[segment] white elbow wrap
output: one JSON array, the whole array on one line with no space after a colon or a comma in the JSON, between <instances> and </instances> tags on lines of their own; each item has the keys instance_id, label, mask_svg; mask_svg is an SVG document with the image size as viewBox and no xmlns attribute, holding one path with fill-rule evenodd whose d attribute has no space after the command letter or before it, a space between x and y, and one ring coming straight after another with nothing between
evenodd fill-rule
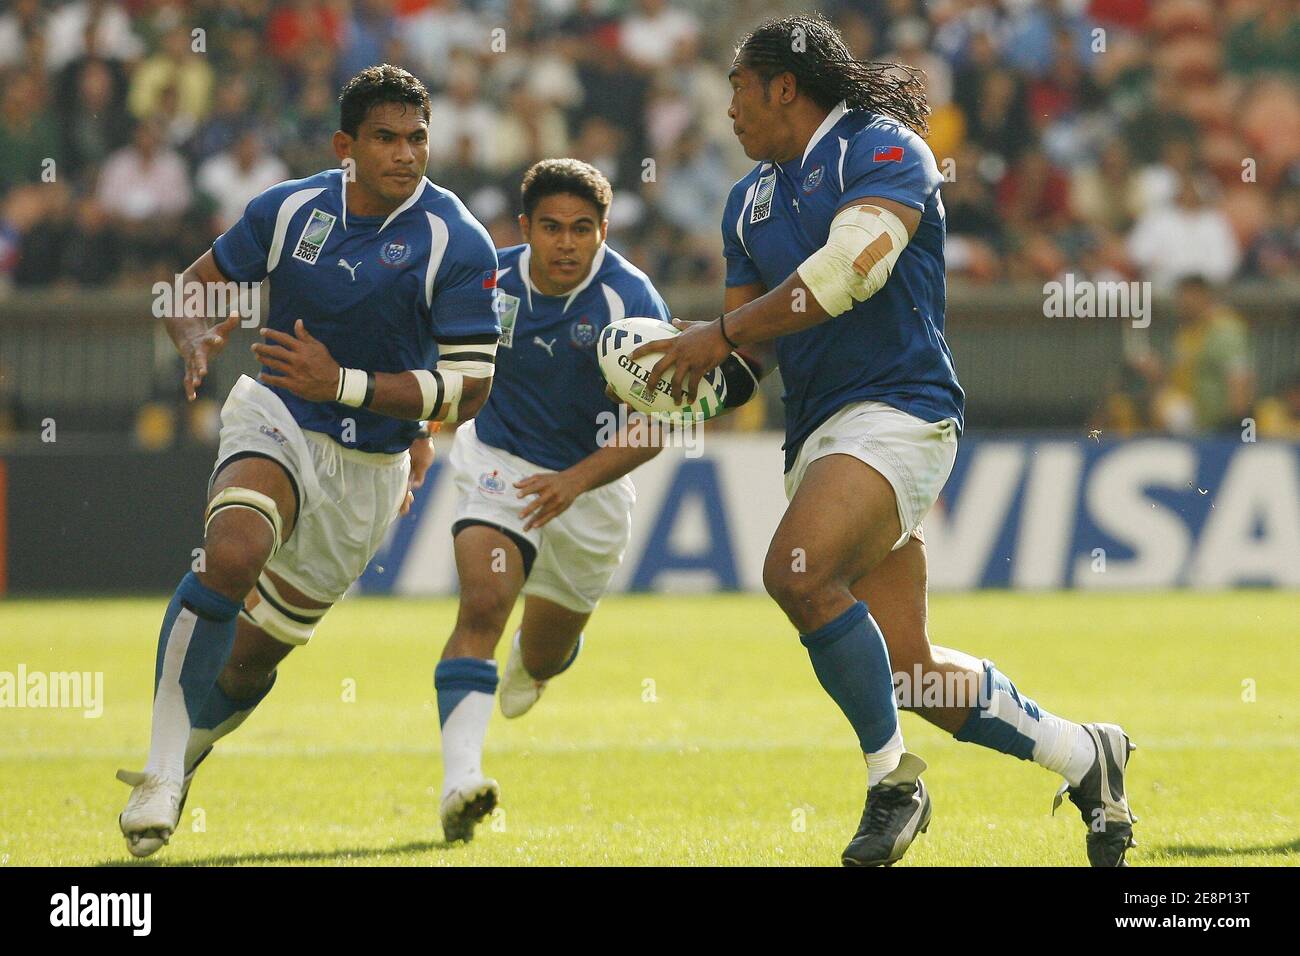
<instances>
[{"instance_id":1,"label":"white elbow wrap","mask_svg":"<svg viewBox=\"0 0 1300 956\"><path fill-rule=\"evenodd\" d=\"M796 272L828 315L837 316L851 309L855 302L865 301L883 287L909 238L905 226L894 213L874 205L856 205L843 210L833 219L826 244L801 263Z\"/></svg>"},{"instance_id":2,"label":"white elbow wrap","mask_svg":"<svg viewBox=\"0 0 1300 956\"><path fill-rule=\"evenodd\" d=\"M464 382L467 377L480 378L491 378L492 365L485 365L485 370L471 376L460 370L445 368L440 361L436 370L412 370L419 383L423 399L422 419L453 423L459 420L459 406L464 388Z\"/></svg>"}]
</instances>

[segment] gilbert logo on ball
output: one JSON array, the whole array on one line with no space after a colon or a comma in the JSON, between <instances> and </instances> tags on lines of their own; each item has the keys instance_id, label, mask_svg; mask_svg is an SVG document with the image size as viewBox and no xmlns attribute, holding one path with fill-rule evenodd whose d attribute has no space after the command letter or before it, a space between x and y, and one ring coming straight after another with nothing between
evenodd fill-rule
<instances>
[{"instance_id":1,"label":"gilbert logo on ball","mask_svg":"<svg viewBox=\"0 0 1300 956\"><path fill-rule=\"evenodd\" d=\"M636 360L631 355L643 343L666 340L681 333L673 326L656 318L629 317L612 323L601 332L597 352L598 364L606 380L618 398L630 407L659 419L675 423L706 420L718 414L726 398L726 387L721 371L715 368L700 380L695 403L676 403L671 396L671 376L661 379L653 391L649 387L650 373L660 353L650 353Z\"/></svg>"}]
</instances>

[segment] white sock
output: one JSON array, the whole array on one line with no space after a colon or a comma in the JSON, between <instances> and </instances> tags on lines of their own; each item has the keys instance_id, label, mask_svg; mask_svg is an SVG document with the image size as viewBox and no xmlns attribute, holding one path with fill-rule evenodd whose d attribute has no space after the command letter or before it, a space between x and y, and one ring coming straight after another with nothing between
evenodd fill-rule
<instances>
[{"instance_id":1,"label":"white sock","mask_svg":"<svg viewBox=\"0 0 1300 956\"><path fill-rule=\"evenodd\" d=\"M148 775L169 777L179 782L183 779L185 752L191 729L190 720L180 681L181 670L194 632L197 616L187 608L182 608L173 622L165 650L162 669L153 705L149 756L144 771Z\"/></svg>"},{"instance_id":2,"label":"white sock","mask_svg":"<svg viewBox=\"0 0 1300 956\"><path fill-rule=\"evenodd\" d=\"M494 695L479 691L470 691L456 705L441 728L444 777L442 793L444 797L453 789L468 779L481 776L482 749L494 702Z\"/></svg>"},{"instance_id":3,"label":"white sock","mask_svg":"<svg viewBox=\"0 0 1300 956\"><path fill-rule=\"evenodd\" d=\"M1032 755L1033 761L1044 767L1065 777L1072 786L1077 786L1091 767L1096 757L1096 748L1091 737L1083 726L1056 716L1040 709Z\"/></svg>"},{"instance_id":4,"label":"white sock","mask_svg":"<svg viewBox=\"0 0 1300 956\"><path fill-rule=\"evenodd\" d=\"M868 770L868 788L874 786L900 765L901 755L905 752L900 725L884 746L875 752L864 754Z\"/></svg>"}]
</instances>

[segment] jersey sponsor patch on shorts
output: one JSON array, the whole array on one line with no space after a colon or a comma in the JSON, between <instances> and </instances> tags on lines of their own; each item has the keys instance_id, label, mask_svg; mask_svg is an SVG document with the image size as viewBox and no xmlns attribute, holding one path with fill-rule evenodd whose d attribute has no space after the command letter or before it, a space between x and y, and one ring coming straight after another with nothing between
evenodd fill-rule
<instances>
[{"instance_id":1,"label":"jersey sponsor patch on shorts","mask_svg":"<svg viewBox=\"0 0 1300 956\"><path fill-rule=\"evenodd\" d=\"M328 237L336 221L336 217L319 209L313 209L292 254L292 258L311 264L315 264Z\"/></svg>"}]
</instances>

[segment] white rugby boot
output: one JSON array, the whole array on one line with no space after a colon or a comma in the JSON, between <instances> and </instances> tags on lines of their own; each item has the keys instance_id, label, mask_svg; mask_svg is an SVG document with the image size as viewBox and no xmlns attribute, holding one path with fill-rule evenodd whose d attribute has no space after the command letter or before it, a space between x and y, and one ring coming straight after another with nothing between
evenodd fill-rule
<instances>
[{"instance_id":1,"label":"white rugby boot","mask_svg":"<svg viewBox=\"0 0 1300 956\"><path fill-rule=\"evenodd\" d=\"M148 857L167 844L177 825L181 810L192 776L188 776L182 781L160 776L124 770L118 770L116 777L133 788L126 806L119 816L119 826L126 839L128 851L137 858Z\"/></svg>"},{"instance_id":2,"label":"white rugby boot","mask_svg":"<svg viewBox=\"0 0 1300 956\"><path fill-rule=\"evenodd\" d=\"M537 680L530 675L524 666L521 649L521 631L516 631L506 665L498 689L499 704L502 714L508 718L515 718L523 715L537 702L550 680ZM582 649L584 636L580 634L575 649L564 669L568 669Z\"/></svg>"},{"instance_id":3,"label":"white rugby boot","mask_svg":"<svg viewBox=\"0 0 1300 956\"><path fill-rule=\"evenodd\" d=\"M441 798L440 814L446 842L468 841L472 840L476 825L489 816L496 807L499 799L499 784L493 779L477 775L451 787Z\"/></svg>"},{"instance_id":4,"label":"white rugby boot","mask_svg":"<svg viewBox=\"0 0 1300 956\"><path fill-rule=\"evenodd\" d=\"M133 787L127 806L119 816L119 825L127 841L127 848L132 855L141 858L150 856L168 842L178 823L199 765L213 751L210 746L196 760L185 776L181 784L178 797L172 794L173 789L164 778L124 769L117 770L116 778ZM168 815L168 809L174 800L175 812Z\"/></svg>"}]
</instances>

